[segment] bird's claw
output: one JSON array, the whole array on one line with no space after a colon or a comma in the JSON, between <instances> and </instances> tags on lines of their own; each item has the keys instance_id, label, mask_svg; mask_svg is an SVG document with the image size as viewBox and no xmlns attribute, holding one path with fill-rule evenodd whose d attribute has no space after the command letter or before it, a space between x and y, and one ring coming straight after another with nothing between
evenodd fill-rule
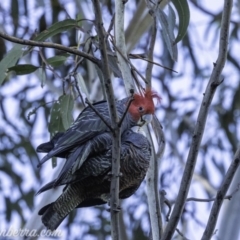
<instances>
[{"instance_id":1,"label":"bird's claw","mask_svg":"<svg viewBox=\"0 0 240 240\"><path fill-rule=\"evenodd\" d=\"M114 212L120 212L121 211L121 207L119 206L115 207L113 209ZM110 212L111 212L111 208L108 208L107 211Z\"/></svg>"}]
</instances>

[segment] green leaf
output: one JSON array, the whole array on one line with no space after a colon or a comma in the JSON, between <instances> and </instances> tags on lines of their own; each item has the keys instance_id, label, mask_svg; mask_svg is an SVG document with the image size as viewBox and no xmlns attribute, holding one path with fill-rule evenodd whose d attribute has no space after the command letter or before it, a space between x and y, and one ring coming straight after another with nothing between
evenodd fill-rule
<instances>
[{"instance_id":1,"label":"green leaf","mask_svg":"<svg viewBox=\"0 0 240 240\"><path fill-rule=\"evenodd\" d=\"M155 13L158 20L160 24L162 29L161 30L162 35L167 46L167 47L172 59L175 61L177 61L178 53L177 46L175 45L174 44L175 39L173 31L175 30L172 27L171 29L172 23L172 18L171 21L163 10L159 8Z\"/></svg>"},{"instance_id":2,"label":"green leaf","mask_svg":"<svg viewBox=\"0 0 240 240\"><path fill-rule=\"evenodd\" d=\"M90 98L89 93L86 86L85 82L81 74L79 73L77 73L76 76L79 87L80 85L81 92L83 92L86 96L88 100Z\"/></svg>"},{"instance_id":3,"label":"green leaf","mask_svg":"<svg viewBox=\"0 0 240 240\"><path fill-rule=\"evenodd\" d=\"M2 60L0 63L0 84L1 86L3 82L7 76L7 71L10 67L14 66L20 57L22 56L23 52L22 48L25 46L17 44L7 53L7 54Z\"/></svg>"},{"instance_id":4,"label":"green leaf","mask_svg":"<svg viewBox=\"0 0 240 240\"><path fill-rule=\"evenodd\" d=\"M7 76L6 72L8 68L9 68L15 65L18 60L23 54L27 54L32 48L33 47L28 48L28 50L23 50L24 46L22 45L16 44L7 54L2 60L0 63L0 85L1 85ZM57 34L77 26L77 21L72 19L68 19L61 21L54 24L48 29L40 33L34 40L37 41L43 41Z\"/></svg>"},{"instance_id":5,"label":"green leaf","mask_svg":"<svg viewBox=\"0 0 240 240\"><path fill-rule=\"evenodd\" d=\"M40 69L39 67L39 71L41 80L41 87L43 88L45 86L46 78L45 65L44 63Z\"/></svg>"},{"instance_id":6,"label":"green leaf","mask_svg":"<svg viewBox=\"0 0 240 240\"><path fill-rule=\"evenodd\" d=\"M57 67L63 64L69 56L69 54L62 54L64 55L60 55L56 56L46 59L47 63L54 67Z\"/></svg>"},{"instance_id":7,"label":"green leaf","mask_svg":"<svg viewBox=\"0 0 240 240\"><path fill-rule=\"evenodd\" d=\"M58 101L54 103L52 108L50 118L50 122L48 128L49 131L52 138L57 132L61 132L65 131L62 121L61 113L60 112L61 106L59 102L60 101Z\"/></svg>"},{"instance_id":8,"label":"green leaf","mask_svg":"<svg viewBox=\"0 0 240 240\"><path fill-rule=\"evenodd\" d=\"M189 6L187 0L172 0L172 2L178 13L179 19L179 27L178 34L174 43L175 44L182 40L185 34L186 34L190 19L190 13Z\"/></svg>"},{"instance_id":9,"label":"green leaf","mask_svg":"<svg viewBox=\"0 0 240 240\"><path fill-rule=\"evenodd\" d=\"M73 121L72 112L74 104L74 103L73 99L71 95L62 95L59 99L60 107L60 111L63 125L65 129L65 130L69 128Z\"/></svg>"},{"instance_id":10,"label":"green leaf","mask_svg":"<svg viewBox=\"0 0 240 240\"><path fill-rule=\"evenodd\" d=\"M13 71L17 74L15 75L23 75L31 73L37 70L39 67L29 64L20 64L15 66L14 66L7 69L8 71L8 72Z\"/></svg>"},{"instance_id":11,"label":"green leaf","mask_svg":"<svg viewBox=\"0 0 240 240\"><path fill-rule=\"evenodd\" d=\"M55 102L52 108L50 119L50 122L48 127L51 137L52 137L58 132L63 132L67 129L68 129L71 124L73 121L72 113L73 107L74 102L71 95L64 95L60 96L57 102ZM56 167L57 163L57 161L56 157L52 157L52 168Z\"/></svg>"},{"instance_id":12,"label":"green leaf","mask_svg":"<svg viewBox=\"0 0 240 240\"><path fill-rule=\"evenodd\" d=\"M80 28L82 25L82 21L81 21L84 17L82 13L81 12L77 14L77 24Z\"/></svg>"},{"instance_id":13,"label":"green leaf","mask_svg":"<svg viewBox=\"0 0 240 240\"><path fill-rule=\"evenodd\" d=\"M19 4L18 2L20 1L16 0L12 0L11 5L11 14L13 19L14 31L13 35L15 36L18 28L19 26Z\"/></svg>"},{"instance_id":14,"label":"green leaf","mask_svg":"<svg viewBox=\"0 0 240 240\"><path fill-rule=\"evenodd\" d=\"M43 41L57 34L67 30L73 28L77 26L77 21L72 19L67 19L62 21L61 21L54 24L51 27L44 31L39 34L34 40L37 41Z\"/></svg>"}]
</instances>

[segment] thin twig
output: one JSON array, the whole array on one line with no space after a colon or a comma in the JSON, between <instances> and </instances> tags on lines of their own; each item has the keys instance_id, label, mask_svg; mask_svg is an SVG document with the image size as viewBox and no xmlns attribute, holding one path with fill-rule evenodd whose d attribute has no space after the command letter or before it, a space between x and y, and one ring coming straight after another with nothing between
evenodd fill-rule
<instances>
[{"instance_id":1,"label":"thin twig","mask_svg":"<svg viewBox=\"0 0 240 240\"><path fill-rule=\"evenodd\" d=\"M191 182L196 163L200 145L202 138L210 104L214 95L215 91L217 87L221 82L221 73L225 64L227 56L228 41L229 35L229 28L230 20L232 5L232 0L225 0L223 11L222 21L221 25L220 36L219 51L217 60L213 70L208 84L206 90L201 106L194 131L190 148L186 164L181 182L180 188L173 211L171 215L170 220L166 228L163 236L163 240L167 240L171 239L177 226L179 220L181 216L183 209L187 196Z\"/></svg>"},{"instance_id":2,"label":"thin twig","mask_svg":"<svg viewBox=\"0 0 240 240\"><path fill-rule=\"evenodd\" d=\"M178 233L183 239L184 240L189 240L189 239L185 237L181 231L177 228L176 229L176 230Z\"/></svg>"},{"instance_id":3,"label":"thin twig","mask_svg":"<svg viewBox=\"0 0 240 240\"><path fill-rule=\"evenodd\" d=\"M212 198L206 199L198 198L190 197L192 198L188 198L187 197L186 202L194 201L195 202L211 202L216 200L216 198ZM232 196L233 195L228 195L223 198L226 199L231 200Z\"/></svg>"},{"instance_id":4,"label":"thin twig","mask_svg":"<svg viewBox=\"0 0 240 240\"><path fill-rule=\"evenodd\" d=\"M40 104L40 105L36 107L28 113L27 118L29 120L30 120L30 116L37 113L35 112L41 107L47 106L46 105L51 103L56 102L56 100L52 100L54 101L47 102L43 104Z\"/></svg>"},{"instance_id":5,"label":"thin twig","mask_svg":"<svg viewBox=\"0 0 240 240\"><path fill-rule=\"evenodd\" d=\"M108 124L104 118L95 108L88 100L86 97L85 101L87 105L88 103L88 105L96 114L105 124L110 130L112 132L113 132L113 128Z\"/></svg>"},{"instance_id":6,"label":"thin twig","mask_svg":"<svg viewBox=\"0 0 240 240\"><path fill-rule=\"evenodd\" d=\"M160 197L161 195L160 201L161 203L165 203L167 205L168 209L168 211L166 215L166 219L167 223L169 221L169 217L171 213L172 207L172 205L170 201L165 197L166 195L166 194L165 190L161 190L160 193ZM161 208L162 206L164 204L161 204Z\"/></svg>"},{"instance_id":7,"label":"thin twig","mask_svg":"<svg viewBox=\"0 0 240 240\"><path fill-rule=\"evenodd\" d=\"M120 128L122 124L123 120L124 120L127 113L131 104L134 99L133 96L134 91L132 88L132 92L130 89L131 96L129 100L126 108L124 113L121 118L118 124L119 129Z\"/></svg>"},{"instance_id":8,"label":"thin twig","mask_svg":"<svg viewBox=\"0 0 240 240\"><path fill-rule=\"evenodd\" d=\"M78 83L76 76L77 72L77 69L84 59L85 58L80 58L76 63L70 75L70 79L72 75L73 76L75 84L75 87L82 102L84 106L85 106L85 105L82 94L81 93Z\"/></svg>"},{"instance_id":9,"label":"thin twig","mask_svg":"<svg viewBox=\"0 0 240 240\"><path fill-rule=\"evenodd\" d=\"M177 71L173 69L162 65L158 63L148 59L138 54L130 54L127 56L131 59L142 59L140 60L146 61L153 64L163 68L169 70L173 72L178 73Z\"/></svg>"},{"instance_id":10,"label":"thin twig","mask_svg":"<svg viewBox=\"0 0 240 240\"><path fill-rule=\"evenodd\" d=\"M111 30L113 29L115 17L115 13L114 13L111 20L107 33L110 34Z\"/></svg>"},{"instance_id":11,"label":"thin twig","mask_svg":"<svg viewBox=\"0 0 240 240\"><path fill-rule=\"evenodd\" d=\"M75 87L78 93L79 98L80 96L81 101L85 108L85 106L86 106L82 95L79 87L76 75L75 73L73 77L74 79Z\"/></svg>"},{"instance_id":12,"label":"thin twig","mask_svg":"<svg viewBox=\"0 0 240 240\"><path fill-rule=\"evenodd\" d=\"M48 67L47 69L51 71L55 77L56 78L58 78L62 80L62 88L64 96L66 94L65 91L65 82L63 78L55 71L47 61L47 60L44 55L42 51L42 48L39 47L39 53L42 60L44 64Z\"/></svg>"},{"instance_id":13,"label":"thin twig","mask_svg":"<svg viewBox=\"0 0 240 240\"><path fill-rule=\"evenodd\" d=\"M192 198L188 198L187 197L186 202L192 201L201 202L209 202L214 201L218 198L217 197L208 199L204 199L196 198L190 197ZM224 197L223 199L231 200L235 194L239 191L240 185L239 183L238 186L231 194L230 194Z\"/></svg>"},{"instance_id":14,"label":"thin twig","mask_svg":"<svg viewBox=\"0 0 240 240\"><path fill-rule=\"evenodd\" d=\"M132 70L134 70L142 79L146 84L147 82L146 80L143 76L135 67L131 62L131 61L126 58L128 57L125 57L118 47L116 45L112 39L111 41L114 46L114 47L117 51L117 53L119 53L126 62L127 63L131 66Z\"/></svg>"},{"instance_id":15,"label":"thin twig","mask_svg":"<svg viewBox=\"0 0 240 240\"><path fill-rule=\"evenodd\" d=\"M240 163L240 147L239 147L234 156L234 158L226 174L222 184L218 192L210 213L207 225L205 230L201 239L203 240L207 240L211 238L213 234L216 224L221 207L226 194L228 189L237 170Z\"/></svg>"},{"instance_id":16,"label":"thin twig","mask_svg":"<svg viewBox=\"0 0 240 240\"><path fill-rule=\"evenodd\" d=\"M74 49L70 47L66 47L60 44L53 43L49 42L43 42L31 40L21 39L14 37L2 32L0 32L0 37L5 39L11 42L13 42L24 45L30 46L34 46L58 49L59 50L83 57L98 65L98 66L100 65L100 61L96 58L91 55L86 53L79 50Z\"/></svg>"}]
</instances>

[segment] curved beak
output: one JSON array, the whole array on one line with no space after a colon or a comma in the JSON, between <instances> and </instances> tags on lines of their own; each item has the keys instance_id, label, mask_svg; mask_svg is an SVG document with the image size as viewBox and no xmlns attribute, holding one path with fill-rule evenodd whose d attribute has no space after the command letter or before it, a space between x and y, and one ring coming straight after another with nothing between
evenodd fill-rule
<instances>
[{"instance_id":1,"label":"curved beak","mask_svg":"<svg viewBox=\"0 0 240 240\"><path fill-rule=\"evenodd\" d=\"M151 114L146 114L142 116L139 122L139 125L142 126L151 122L153 118L153 115Z\"/></svg>"}]
</instances>

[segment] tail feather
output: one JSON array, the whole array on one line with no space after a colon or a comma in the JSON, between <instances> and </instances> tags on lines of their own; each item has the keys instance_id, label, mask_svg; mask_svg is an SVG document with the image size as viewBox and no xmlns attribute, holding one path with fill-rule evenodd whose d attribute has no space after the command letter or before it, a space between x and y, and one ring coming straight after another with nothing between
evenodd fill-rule
<instances>
[{"instance_id":1,"label":"tail feather","mask_svg":"<svg viewBox=\"0 0 240 240\"><path fill-rule=\"evenodd\" d=\"M60 138L65 134L61 132L58 132L58 134L57 132L49 142L43 143L38 146L36 150L38 152L42 152L47 153L51 151L54 147L59 138Z\"/></svg>"},{"instance_id":2,"label":"tail feather","mask_svg":"<svg viewBox=\"0 0 240 240\"><path fill-rule=\"evenodd\" d=\"M51 141L49 142L43 143L38 146L36 150L38 152L48 153L49 152L53 149L54 146Z\"/></svg>"},{"instance_id":3,"label":"tail feather","mask_svg":"<svg viewBox=\"0 0 240 240\"><path fill-rule=\"evenodd\" d=\"M39 190L36 194L37 195L43 192L55 187L54 185L55 181L55 180L54 180L50 182L45 185L41 188Z\"/></svg>"},{"instance_id":4,"label":"tail feather","mask_svg":"<svg viewBox=\"0 0 240 240\"><path fill-rule=\"evenodd\" d=\"M45 213L43 212L47 212L46 211L53 203L53 202L49 204L48 204L40 209L38 213L38 215L42 215Z\"/></svg>"},{"instance_id":5,"label":"tail feather","mask_svg":"<svg viewBox=\"0 0 240 240\"><path fill-rule=\"evenodd\" d=\"M39 215L42 215L42 223L48 228L46 229L54 230L58 227L68 214L78 206L86 197L81 196L82 194L82 188L78 184L74 184L70 186L69 186L56 201L47 205L41 209L39 211Z\"/></svg>"},{"instance_id":6,"label":"tail feather","mask_svg":"<svg viewBox=\"0 0 240 240\"><path fill-rule=\"evenodd\" d=\"M57 228L61 223L67 215L66 216L62 216L59 212L54 210L54 203L51 203L47 205L46 206L39 210L38 214L41 215L42 215L42 222L47 228L48 229L52 230L52 231L57 229Z\"/></svg>"}]
</instances>

